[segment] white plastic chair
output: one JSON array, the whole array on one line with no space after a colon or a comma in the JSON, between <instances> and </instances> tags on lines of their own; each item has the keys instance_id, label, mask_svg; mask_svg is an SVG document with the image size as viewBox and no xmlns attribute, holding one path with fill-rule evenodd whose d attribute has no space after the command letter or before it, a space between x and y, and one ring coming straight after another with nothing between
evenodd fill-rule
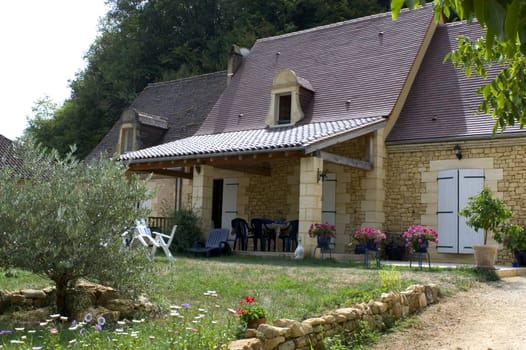
<instances>
[{"instance_id":1,"label":"white plastic chair","mask_svg":"<svg viewBox=\"0 0 526 350\"><path fill-rule=\"evenodd\" d=\"M169 248L175 236L176 228L177 230L177 225L173 225L170 235L154 231L152 232L154 237L155 242L159 245L153 245L152 250L152 257L154 257L158 248L162 249L167 257L170 261L175 260L170 251Z\"/></svg>"},{"instance_id":2,"label":"white plastic chair","mask_svg":"<svg viewBox=\"0 0 526 350\"><path fill-rule=\"evenodd\" d=\"M136 225L134 229L133 235L131 239L127 244L128 246L132 246L134 241L135 240L139 241L141 245L147 248L151 248L151 252L147 256L149 260L153 260L157 250L157 248L162 248L167 258L171 261L175 260L169 249L171 243L175 235L177 225L174 226L170 235L168 235L158 232L152 232L146 223L144 219L140 220L135 220ZM124 235L128 234L126 231Z\"/></svg>"}]
</instances>

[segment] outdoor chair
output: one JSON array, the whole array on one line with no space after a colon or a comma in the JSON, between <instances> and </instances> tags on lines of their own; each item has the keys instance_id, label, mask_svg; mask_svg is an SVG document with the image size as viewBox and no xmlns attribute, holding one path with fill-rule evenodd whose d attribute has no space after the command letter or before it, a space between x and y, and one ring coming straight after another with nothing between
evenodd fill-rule
<instances>
[{"instance_id":1,"label":"outdoor chair","mask_svg":"<svg viewBox=\"0 0 526 350\"><path fill-rule=\"evenodd\" d=\"M209 231L208 238L205 244L194 243L193 247L187 249L187 253L200 254L205 254L208 258L213 254L221 255L223 249L228 249L228 244L227 242L229 234L229 229L225 228L221 228L219 229L212 229Z\"/></svg>"},{"instance_id":2,"label":"outdoor chair","mask_svg":"<svg viewBox=\"0 0 526 350\"><path fill-rule=\"evenodd\" d=\"M154 235L154 239L159 245L153 245L152 250L152 257L154 257L158 248L161 248L169 260L174 260L175 258L171 255L170 247L174 238L177 229L177 225L174 225L171 230L170 234L165 234L160 232L152 231L153 237Z\"/></svg>"},{"instance_id":3,"label":"outdoor chair","mask_svg":"<svg viewBox=\"0 0 526 350\"><path fill-rule=\"evenodd\" d=\"M292 243L295 242L296 247L298 243L297 241L297 237L299 228L299 220L292 220L288 222L290 223L286 229L282 230L280 235L278 238L282 240L282 251L287 252L291 252L292 250Z\"/></svg>"},{"instance_id":4,"label":"outdoor chair","mask_svg":"<svg viewBox=\"0 0 526 350\"><path fill-rule=\"evenodd\" d=\"M131 238L129 236L129 232L127 231L123 234L125 246L132 247L136 241L144 247L152 250L146 254L149 260L153 260L157 249L161 248L164 252L167 258L171 261L175 260L169 249L171 243L174 237L177 226L175 224L170 235L168 235L158 232L152 232L144 220L136 220L136 224L133 231Z\"/></svg>"},{"instance_id":5,"label":"outdoor chair","mask_svg":"<svg viewBox=\"0 0 526 350\"><path fill-rule=\"evenodd\" d=\"M252 231L249 226L246 220L242 218L236 218L231 221L232 231L235 236L233 246L233 248L235 251L237 242L239 241L239 250L247 250L248 246L248 239L256 237L252 233Z\"/></svg>"},{"instance_id":6,"label":"outdoor chair","mask_svg":"<svg viewBox=\"0 0 526 350\"><path fill-rule=\"evenodd\" d=\"M254 250L257 250L257 241L260 240L260 247L261 251L270 250L270 242L272 238L272 232L269 232L264 225L272 223L272 220L263 218L254 218L251 220L251 224L254 237ZM268 249L267 246L267 241L268 243Z\"/></svg>"}]
</instances>

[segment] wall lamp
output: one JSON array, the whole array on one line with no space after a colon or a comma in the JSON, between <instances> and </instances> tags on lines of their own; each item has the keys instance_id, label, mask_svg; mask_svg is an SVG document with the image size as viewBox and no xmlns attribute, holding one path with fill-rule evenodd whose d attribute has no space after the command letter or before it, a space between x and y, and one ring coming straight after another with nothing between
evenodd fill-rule
<instances>
[{"instance_id":1,"label":"wall lamp","mask_svg":"<svg viewBox=\"0 0 526 350\"><path fill-rule=\"evenodd\" d=\"M459 144L456 144L453 149L454 152L458 160L461 160L462 159L462 155L461 148Z\"/></svg>"},{"instance_id":2,"label":"wall lamp","mask_svg":"<svg viewBox=\"0 0 526 350\"><path fill-rule=\"evenodd\" d=\"M319 183L321 179L321 181L325 181L325 179L327 176L328 171L327 169L319 171L321 170L318 167L317 172L317 182Z\"/></svg>"}]
</instances>

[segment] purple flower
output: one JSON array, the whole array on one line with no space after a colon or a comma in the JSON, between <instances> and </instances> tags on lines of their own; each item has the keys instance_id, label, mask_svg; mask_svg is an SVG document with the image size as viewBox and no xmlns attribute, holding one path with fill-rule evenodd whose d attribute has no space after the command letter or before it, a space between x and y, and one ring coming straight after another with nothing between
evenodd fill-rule
<instances>
[{"instance_id":1,"label":"purple flower","mask_svg":"<svg viewBox=\"0 0 526 350\"><path fill-rule=\"evenodd\" d=\"M190 309L191 307L191 305L187 303L185 303L181 304L182 307L186 309Z\"/></svg>"},{"instance_id":2,"label":"purple flower","mask_svg":"<svg viewBox=\"0 0 526 350\"><path fill-rule=\"evenodd\" d=\"M97 323L95 326L95 330L97 331L101 331L102 330L102 326L101 325Z\"/></svg>"},{"instance_id":3,"label":"purple flower","mask_svg":"<svg viewBox=\"0 0 526 350\"><path fill-rule=\"evenodd\" d=\"M99 316L97 319L97 324L101 326L103 326L106 322L105 318L103 316Z\"/></svg>"},{"instance_id":4,"label":"purple flower","mask_svg":"<svg viewBox=\"0 0 526 350\"><path fill-rule=\"evenodd\" d=\"M0 335L9 334L10 334L14 331L10 330L0 330Z\"/></svg>"},{"instance_id":5,"label":"purple flower","mask_svg":"<svg viewBox=\"0 0 526 350\"><path fill-rule=\"evenodd\" d=\"M84 322L88 323L92 321L93 317L93 314L91 313L87 313L84 317Z\"/></svg>"}]
</instances>

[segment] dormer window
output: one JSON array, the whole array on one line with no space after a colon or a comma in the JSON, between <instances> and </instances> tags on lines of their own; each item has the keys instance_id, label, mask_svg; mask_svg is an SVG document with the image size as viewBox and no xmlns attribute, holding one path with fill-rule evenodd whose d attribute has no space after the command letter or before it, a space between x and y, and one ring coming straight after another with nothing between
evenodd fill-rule
<instances>
[{"instance_id":1,"label":"dormer window","mask_svg":"<svg viewBox=\"0 0 526 350\"><path fill-rule=\"evenodd\" d=\"M273 79L271 95L271 101L268 113L266 119L266 124L270 127L294 125L304 117L304 112L307 106L311 103L314 92L313 88L307 80L297 76L291 69L284 69L277 74Z\"/></svg>"},{"instance_id":2,"label":"dormer window","mask_svg":"<svg viewBox=\"0 0 526 350\"><path fill-rule=\"evenodd\" d=\"M130 126L124 126L121 128L120 139L120 154L126 153L134 150L134 128Z\"/></svg>"},{"instance_id":3,"label":"dormer window","mask_svg":"<svg viewBox=\"0 0 526 350\"><path fill-rule=\"evenodd\" d=\"M278 124L290 124L291 122L291 98L292 100L291 94L283 94L278 96Z\"/></svg>"}]
</instances>

